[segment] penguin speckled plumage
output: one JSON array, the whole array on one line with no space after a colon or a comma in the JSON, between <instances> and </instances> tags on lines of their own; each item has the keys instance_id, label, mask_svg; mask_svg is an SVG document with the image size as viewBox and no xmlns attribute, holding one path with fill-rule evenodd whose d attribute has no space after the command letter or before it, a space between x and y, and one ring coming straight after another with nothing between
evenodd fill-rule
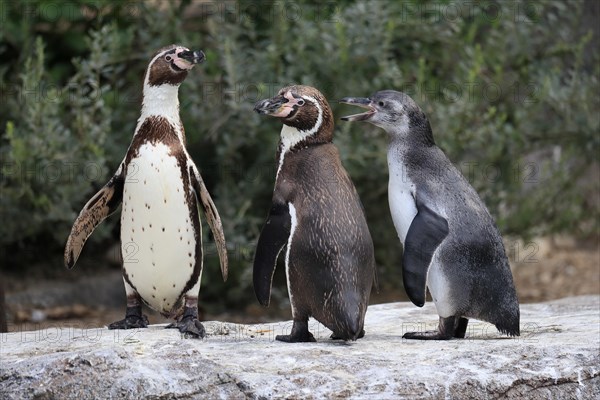
<instances>
[{"instance_id":1,"label":"penguin speckled plumage","mask_svg":"<svg viewBox=\"0 0 600 400\"><path fill-rule=\"evenodd\" d=\"M255 292L260 303L265 306L269 304L273 274L280 251L286 246L285 257L287 282L293 318L292 334L276 336L277 340L288 342L301 342L316 341L308 329L308 320L311 316L333 331L333 339L356 340L364 335L364 320L375 272L373 244L360 200L353 184L341 163L338 151L332 141L334 124L331 110L324 96L314 88L306 86L289 86L280 90L278 96L257 102L255 112L279 118L283 123L277 156L277 172L271 210L260 235L255 256L253 278Z\"/></svg>"},{"instance_id":2,"label":"penguin speckled plumage","mask_svg":"<svg viewBox=\"0 0 600 400\"><path fill-rule=\"evenodd\" d=\"M121 203L121 250L123 257L123 275L127 298L126 318L109 325L109 329L126 329L147 327L148 321L141 308L141 300L168 318L178 318L177 322L168 326L192 337L204 337L204 328L198 319L198 298L202 269L202 234L197 203L202 205L218 249L223 277L227 278L227 256L222 225L218 212L193 161L186 150L184 129L179 116L178 88L194 65L204 60L204 53L190 50L180 46L172 45L161 49L153 56L147 68L144 78L142 110L131 144L117 171L105 186L88 201L75 221L66 245L64 256L66 266L71 269L77 260L86 241L98 224L115 211Z\"/></svg>"},{"instance_id":3,"label":"penguin speckled plumage","mask_svg":"<svg viewBox=\"0 0 600 400\"><path fill-rule=\"evenodd\" d=\"M365 113L342 117L347 121L367 121L388 132L389 204L394 224L403 246L403 276L404 286L411 301L420 308L425 302L426 286L429 290L439 315L439 327L437 331L409 332L402 337L416 339L437 339L464 338L469 318L477 318L494 324L500 332L513 336L519 336L519 306L510 268L501 237L493 219L475 190L435 143L428 119L418 105L406 94L390 90L376 92L369 98L344 98L339 102L361 106L369 110Z\"/></svg>"}]
</instances>

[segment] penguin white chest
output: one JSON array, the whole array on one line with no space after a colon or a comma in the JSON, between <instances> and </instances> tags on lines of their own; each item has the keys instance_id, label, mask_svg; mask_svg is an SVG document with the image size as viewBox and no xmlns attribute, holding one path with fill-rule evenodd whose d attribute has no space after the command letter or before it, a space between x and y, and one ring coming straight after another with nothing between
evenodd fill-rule
<instances>
[{"instance_id":1,"label":"penguin white chest","mask_svg":"<svg viewBox=\"0 0 600 400\"><path fill-rule=\"evenodd\" d=\"M186 200L184 182L182 171L175 157L169 154L169 147L160 143L153 144L147 143L140 146L137 156L130 161L125 179L121 220L121 243L124 262L124 269L130 281L146 303L160 312L169 313L177 303L193 273L196 262L196 241L194 226Z\"/></svg>"},{"instance_id":2,"label":"penguin white chest","mask_svg":"<svg viewBox=\"0 0 600 400\"><path fill-rule=\"evenodd\" d=\"M403 165L392 163L388 163L389 171L388 198L390 210L396 231L402 243L405 243L406 237L411 224L417 213L417 210L414 196L415 190L415 186L410 180Z\"/></svg>"}]
</instances>

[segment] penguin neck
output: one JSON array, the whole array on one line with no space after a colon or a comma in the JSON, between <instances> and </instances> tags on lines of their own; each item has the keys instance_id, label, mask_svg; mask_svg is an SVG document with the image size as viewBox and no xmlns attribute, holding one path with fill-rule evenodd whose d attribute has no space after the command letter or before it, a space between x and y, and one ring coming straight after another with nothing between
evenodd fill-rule
<instances>
[{"instance_id":1,"label":"penguin neck","mask_svg":"<svg viewBox=\"0 0 600 400\"><path fill-rule=\"evenodd\" d=\"M300 143L305 141L315 134L314 132L310 131L306 131L300 130L294 127L290 126L284 124L280 133L280 146L282 153L284 153L292 149Z\"/></svg>"},{"instance_id":2,"label":"penguin neck","mask_svg":"<svg viewBox=\"0 0 600 400\"><path fill-rule=\"evenodd\" d=\"M421 145L427 147L431 147L436 145L433 136L431 127L429 121L421 109L411 111L408 115L409 119L409 134L412 141L418 145Z\"/></svg>"},{"instance_id":3,"label":"penguin neck","mask_svg":"<svg viewBox=\"0 0 600 400\"><path fill-rule=\"evenodd\" d=\"M138 123L137 131L143 122L150 117L161 117L167 120L175 129L180 140L184 141L183 133L181 129L181 121L179 113L179 106L178 93L179 85L162 84L157 86L152 86L145 83L143 91L143 97L141 113Z\"/></svg>"},{"instance_id":4,"label":"penguin neck","mask_svg":"<svg viewBox=\"0 0 600 400\"><path fill-rule=\"evenodd\" d=\"M152 86L145 84L143 92L143 96L141 116L142 119L149 116L161 116L169 120L169 121L178 123L180 122L179 111L179 104L178 95L179 85L164 84L156 86Z\"/></svg>"},{"instance_id":5,"label":"penguin neck","mask_svg":"<svg viewBox=\"0 0 600 400\"><path fill-rule=\"evenodd\" d=\"M319 124L312 129L308 130L300 130L294 127L290 126L284 124L281 131L278 153L278 164L277 177L283 165L286 154L303 145L306 147L317 144L327 143L332 141L330 140L326 139L332 135L323 135L318 128L322 128L319 120Z\"/></svg>"},{"instance_id":6,"label":"penguin neck","mask_svg":"<svg viewBox=\"0 0 600 400\"><path fill-rule=\"evenodd\" d=\"M423 148L428 148L436 146L430 125L427 119L419 118L414 118L411 116L404 121L387 129L388 139L390 146L401 148L414 148L418 147Z\"/></svg>"}]
</instances>

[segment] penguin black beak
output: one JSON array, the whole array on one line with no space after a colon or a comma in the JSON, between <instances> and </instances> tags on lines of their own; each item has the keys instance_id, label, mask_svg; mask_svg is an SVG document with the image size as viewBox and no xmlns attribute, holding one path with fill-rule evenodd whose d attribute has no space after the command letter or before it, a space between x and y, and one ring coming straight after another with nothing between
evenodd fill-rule
<instances>
[{"instance_id":1,"label":"penguin black beak","mask_svg":"<svg viewBox=\"0 0 600 400\"><path fill-rule=\"evenodd\" d=\"M339 103L354 105L370 110L364 113L357 114L341 117L341 120L353 122L354 121L363 121L367 120L373 116L377 111L372 105L370 98L359 98L347 97L340 100L339 99Z\"/></svg>"},{"instance_id":2,"label":"penguin black beak","mask_svg":"<svg viewBox=\"0 0 600 400\"><path fill-rule=\"evenodd\" d=\"M205 59L206 57L203 51L199 50L200 51L192 51L188 50L180 53L177 56L193 64L197 64L202 63Z\"/></svg>"},{"instance_id":3,"label":"penguin black beak","mask_svg":"<svg viewBox=\"0 0 600 400\"><path fill-rule=\"evenodd\" d=\"M280 112L283 105L289 101L283 96L276 96L276 97L268 99L261 100L256 103L255 102L254 111L262 115L271 115L275 116L279 112Z\"/></svg>"}]
</instances>

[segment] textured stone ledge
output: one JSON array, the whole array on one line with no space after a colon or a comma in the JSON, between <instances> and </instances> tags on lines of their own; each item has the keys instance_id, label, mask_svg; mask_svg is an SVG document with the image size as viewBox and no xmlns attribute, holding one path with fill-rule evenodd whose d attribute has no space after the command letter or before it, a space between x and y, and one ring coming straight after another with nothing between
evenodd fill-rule
<instances>
[{"instance_id":1,"label":"textured stone ledge","mask_svg":"<svg viewBox=\"0 0 600 400\"><path fill-rule=\"evenodd\" d=\"M507 338L499 335L492 325L472 320L465 340L423 342L403 340L401 334L409 330L434 328L438 320L432 303L420 310L408 303L395 303L371 306L367 314L366 337L356 342L345 343L328 339L330 332L318 323L312 323L311 328L319 343L287 344L273 341L274 336L290 330L291 322L250 325L204 322L210 336L203 340L184 339L178 332L155 325L145 330L111 331L101 328L66 326L27 332L14 332L0 335L0 393L2 398L81 399L138 397L164 399L203 398L424 398L428 399L457 398L599 398L600 392L600 296L584 296L545 303L521 305L521 338Z\"/></svg>"}]
</instances>

